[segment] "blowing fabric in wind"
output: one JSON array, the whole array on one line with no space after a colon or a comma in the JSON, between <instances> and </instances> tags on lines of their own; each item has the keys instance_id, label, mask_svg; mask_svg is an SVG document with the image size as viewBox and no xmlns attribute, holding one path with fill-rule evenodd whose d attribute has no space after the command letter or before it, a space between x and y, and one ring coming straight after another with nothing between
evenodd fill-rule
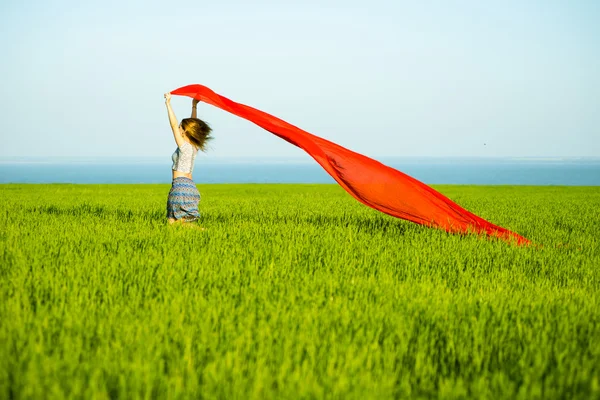
<instances>
[{"instance_id":1,"label":"blowing fabric in wind","mask_svg":"<svg viewBox=\"0 0 600 400\"><path fill-rule=\"evenodd\" d=\"M483 234L519 244L529 244L530 241L514 232L493 224L468 211L434 189L412 177L372 159L305 131L265 112L231 100L214 92L206 86L195 84L177 88L171 94L191 97L224 110L252 122L275 135L304 150L332 176L334 180L359 202L389 215L416 223L445 230L451 233L468 233Z\"/></svg>"}]
</instances>

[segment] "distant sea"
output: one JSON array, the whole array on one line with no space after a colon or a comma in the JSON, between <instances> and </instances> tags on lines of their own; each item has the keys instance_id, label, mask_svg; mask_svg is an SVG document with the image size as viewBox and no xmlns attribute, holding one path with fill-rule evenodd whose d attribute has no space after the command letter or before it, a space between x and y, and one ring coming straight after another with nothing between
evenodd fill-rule
<instances>
[{"instance_id":1,"label":"distant sea","mask_svg":"<svg viewBox=\"0 0 600 400\"><path fill-rule=\"evenodd\" d=\"M525 185L567 185L600 186L600 158L430 158L388 158L377 159L381 162L428 184ZM164 159L139 159L132 161L113 159L32 159L7 158L0 159L0 183L127 183L171 183L171 163L168 156ZM212 159L207 157L196 159L193 177L195 183L336 183L314 160L258 159Z\"/></svg>"}]
</instances>

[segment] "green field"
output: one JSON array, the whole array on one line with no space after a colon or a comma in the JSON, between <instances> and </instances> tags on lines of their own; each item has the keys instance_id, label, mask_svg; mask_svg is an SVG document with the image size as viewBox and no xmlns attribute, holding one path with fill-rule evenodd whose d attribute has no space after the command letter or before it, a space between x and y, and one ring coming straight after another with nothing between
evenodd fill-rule
<instances>
[{"instance_id":1,"label":"green field","mask_svg":"<svg viewBox=\"0 0 600 400\"><path fill-rule=\"evenodd\" d=\"M165 209L169 185L44 185L0 184L0 398L133 398L248 399L328 398L349 399L433 398L520 399L553 398L600 399L600 187L434 186L441 192L482 217L525 236L543 247L516 247L500 241L454 235L395 219L361 205L336 185L197 185L202 195L200 209L206 231L166 224Z\"/></svg>"}]
</instances>

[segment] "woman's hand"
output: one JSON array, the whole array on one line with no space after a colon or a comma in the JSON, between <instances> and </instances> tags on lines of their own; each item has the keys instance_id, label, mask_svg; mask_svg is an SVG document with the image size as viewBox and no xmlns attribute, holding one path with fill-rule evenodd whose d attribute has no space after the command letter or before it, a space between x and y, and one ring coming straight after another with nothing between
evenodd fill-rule
<instances>
[{"instance_id":1,"label":"woman's hand","mask_svg":"<svg viewBox=\"0 0 600 400\"><path fill-rule=\"evenodd\" d=\"M199 102L199 100L193 98L192 101L192 107L196 107L196 106Z\"/></svg>"},{"instance_id":2,"label":"woman's hand","mask_svg":"<svg viewBox=\"0 0 600 400\"><path fill-rule=\"evenodd\" d=\"M171 99L171 93L169 92L167 93L164 94L164 95L166 103L169 103Z\"/></svg>"}]
</instances>

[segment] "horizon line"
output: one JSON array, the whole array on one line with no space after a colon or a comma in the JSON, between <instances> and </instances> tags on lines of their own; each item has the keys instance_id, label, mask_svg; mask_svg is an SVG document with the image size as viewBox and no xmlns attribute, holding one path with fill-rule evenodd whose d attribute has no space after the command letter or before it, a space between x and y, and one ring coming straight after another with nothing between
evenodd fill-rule
<instances>
[{"instance_id":1,"label":"horizon line","mask_svg":"<svg viewBox=\"0 0 600 400\"><path fill-rule=\"evenodd\" d=\"M147 163L170 164L171 160L162 156L135 156L131 157L125 156L0 156L0 164L29 164L72 163L109 163L132 164ZM413 155L409 156L376 156L375 160L388 162L452 160L457 161L530 161L534 162L585 161L600 161L600 156L418 156ZM215 156L201 159L203 164L244 163L311 164L316 162L313 158L307 155L305 157L267 156Z\"/></svg>"}]
</instances>

